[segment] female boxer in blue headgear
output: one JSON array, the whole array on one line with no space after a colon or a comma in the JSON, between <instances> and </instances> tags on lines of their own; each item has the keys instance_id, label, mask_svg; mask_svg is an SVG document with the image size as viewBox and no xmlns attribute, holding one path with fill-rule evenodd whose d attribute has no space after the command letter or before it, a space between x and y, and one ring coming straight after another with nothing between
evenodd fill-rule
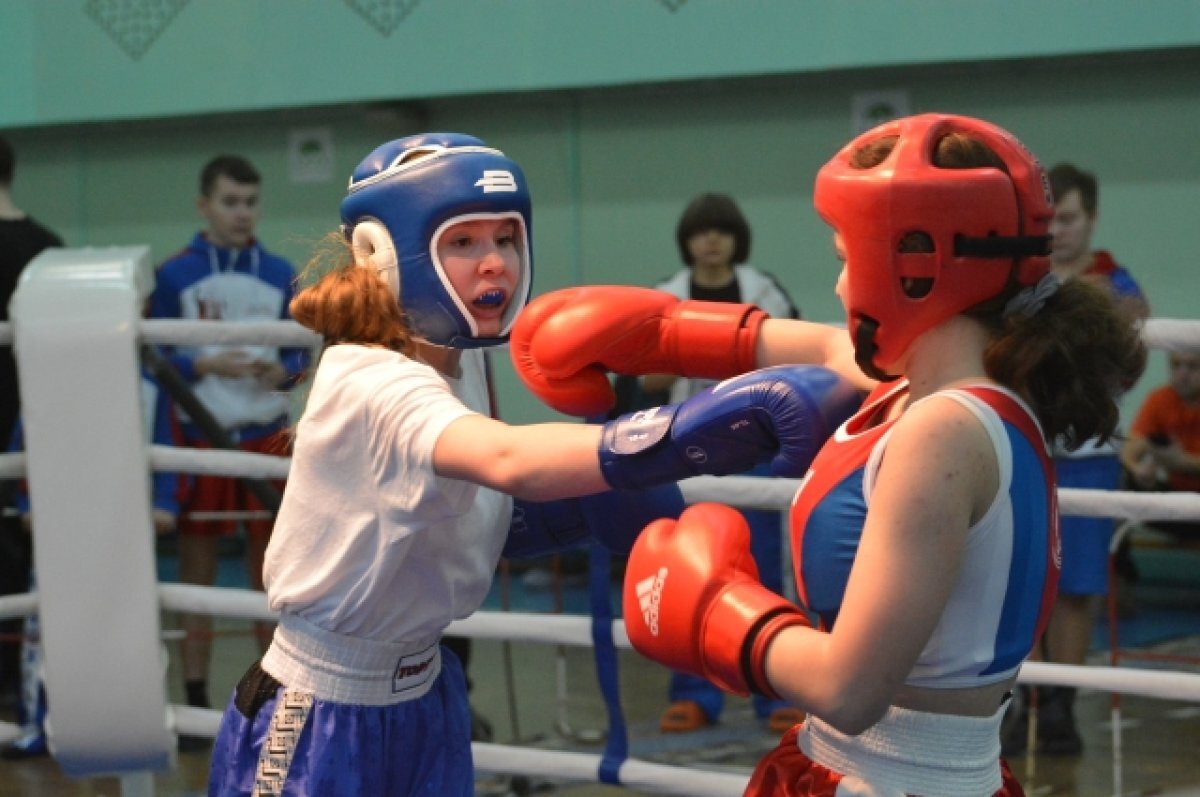
<instances>
[{"instance_id":1,"label":"female boxer in blue headgear","mask_svg":"<svg viewBox=\"0 0 1200 797\"><path fill-rule=\"evenodd\" d=\"M296 432L291 473L264 565L268 602L281 616L271 647L243 678L227 707L212 757L209 795L320 795L326 797L473 794L469 707L461 666L438 642L449 623L480 608L501 553L541 555L590 533L621 550L652 516L679 512L678 495L631 501L643 493L611 491L670 482L697 473L730 473L770 459L781 472L800 473L820 443L857 403L857 392L826 369L791 370L743 377L682 403L601 425L545 424L513 428L491 418L482 347L504 342L530 291L532 273L530 200L523 173L504 154L467 135L431 134L392 141L373 151L355 171L342 207L343 233L351 256L295 297L291 316L322 335L326 344ZM604 501L602 511L578 518L581 500Z\"/></svg>"},{"instance_id":2,"label":"female boxer in blue headgear","mask_svg":"<svg viewBox=\"0 0 1200 797\"><path fill-rule=\"evenodd\" d=\"M749 367L794 362L825 364L874 392L817 455L790 508L796 580L804 607L820 618L820 629L808 627L807 614L765 589L752 571L746 522L735 510L714 503L691 506L675 521L656 521L636 540L626 568L625 623L635 649L676 669L701 675L734 692L782 697L809 713L758 766L746 793L755 797L832 797L836 795L1016 796L1024 792L1000 757L999 725L1019 668L1044 627L1058 582L1057 492L1045 441L1062 435L1075 443L1113 433L1119 416L1113 396L1139 376L1146 357L1138 333L1104 292L1077 280L1060 285L1049 269L1050 192L1040 163L1010 134L982 119L927 113L890 122L850 142L818 172L815 207L832 228L841 266L836 290L847 310L848 329L789 320L724 319L725 337L746 343L717 353L689 342L718 335L721 322L665 294L640 289L578 288L548 294L531 303L513 331L514 360L527 384L555 407L592 410L608 398L597 372L604 366L621 373L695 373L719 378ZM639 612L638 596L650 596L654 612Z\"/></svg>"}]
</instances>

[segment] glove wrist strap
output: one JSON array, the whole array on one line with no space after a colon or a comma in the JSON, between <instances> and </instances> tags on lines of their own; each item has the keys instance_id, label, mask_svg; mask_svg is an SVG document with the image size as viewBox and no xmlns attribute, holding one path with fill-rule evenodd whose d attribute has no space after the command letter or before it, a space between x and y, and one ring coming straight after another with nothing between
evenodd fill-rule
<instances>
[{"instance_id":1,"label":"glove wrist strap","mask_svg":"<svg viewBox=\"0 0 1200 797\"><path fill-rule=\"evenodd\" d=\"M697 473L680 455L672 444L670 430L680 405L666 405L625 415L605 424L598 451L602 474L609 485L617 489L638 489L678 480Z\"/></svg>"},{"instance_id":2,"label":"glove wrist strap","mask_svg":"<svg viewBox=\"0 0 1200 797\"><path fill-rule=\"evenodd\" d=\"M747 635L742 647L741 660L743 675L750 690L773 700L781 699L780 695L773 689L766 675L765 669L767 653L771 644L781 631L795 625L811 626L807 618L793 606L780 606L773 612L763 616Z\"/></svg>"},{"instance_id":3,"label":"glove wrist strap","mask_svg":"<svg viewBox=\"0 0 1200 797\"><path fill-rule=\"evenodd\" d=\"M752 691L776 698L763 672L765 654L770 642L783 628L797 624L808 624L805 616L787 600L764 587L758 582L743 581L729 586L715 602L705 621L703 644L709 678L728 691L745 696Z\"/></svg>"},{"instance_id":4,"label":"glove wrist strap","mask_svg":"<svg viewBox=\"0 0 1200 797\"><path fill-rule=\"evenodd\" d=\"M755 305L695 300L686 300L679 303L672 317L674 334L672 354L683 376L704 378L723 379L753 370L756 366L756 349L760 327L768 315Z\"/></svg>"}]
</instances>

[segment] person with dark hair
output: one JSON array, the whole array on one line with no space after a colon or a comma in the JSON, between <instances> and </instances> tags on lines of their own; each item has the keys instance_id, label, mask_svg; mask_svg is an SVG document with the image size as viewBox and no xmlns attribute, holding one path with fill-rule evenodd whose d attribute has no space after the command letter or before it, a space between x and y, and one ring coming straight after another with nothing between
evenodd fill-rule
<instances>
[{"instance_id":1,"label":"person with dark hair","mask_svg":"<svg viewBox=\"0 0 1200 797\"><path fill-rule=\"evenodd\" d=\"M1055 215L1051 225L1052 245L1052 270L1062 279L1085 277L1107 286L1130 315L1139 320L1149 317L1149 306L1145 295L1129 270L1118 264L1108 250L1092 249L1092 237L1099 214L1098 183L1095 176L1069 163L1060 163L1049 169L1048 175L1055 204Z\"/></svg>"},{"instance_id":2,"label":"person with dark hair","mask_svg":"<svg viewBox=\"0 0 1200 797\"><path fill-rule=\"evenodd\" d=\"M702 193L688 202L677 223L675 236L683 268L654 287L680 299L753 304L774 318L800 318L799 310L774 276L747 264L751 250L751 229L739 206L730 196L720 193ZM717 722L724 706L724 696L720 689L707 681L685 673L672 673L669 688L670 704L660 717L660 730L669 733L694 731ZM746 512L752 533L752 547L763 583L775 591L783 590L782 513L768 510ZM665 374L643 376L639 387L649 403L679 402L715 384L715 380L691 379ZM756 715L773 731L781 733L799 721L798 711L782 702L755 696L753 702ZM767 475L762 466L747 475Z\"/></svg>"},{"instance_id":3,"label":"person with dark hair","mask_svg":"<svg viewBox=\"0 0 1200 797\"><path fill-rule=\"evenodd\" d=\"M1049 231L1052 238L1051 269L1061 280L1085 280L1110 292L1131 325L1149 316L1147 299L1129 271L1116 263L1110 252L1092 248L1092 238L1098 215L1098 186L1095 176L1069 163L1060 163L1047 171L1055 208ZM1116 526L1112 518L1067 516L1062 519L1062 573L1056 603L1044 638L1036 648L1032 657L1075 666L1085 663L1100 600L1109 588L1109 543ZM1111 490L1119 488L1122 472L1114 440L1092 439L1072 450L1057 440L1053 450L1057 481L1060 487ZM1074 719L1075 690L1071 687L1037 687L1037 751L1049 755L1079 755L1083 744ZM1028 718L1033 689L1021 688L1002 734L1005 754L1016 755L1024 752L1028 742ZM1127 553L1119 559L1118 588L1129 575L1132 562Z\"/></svg>"},{"instance_id":4,"label":"person with dark hair","mask_svg":"<svg viewBox=\"0 0 1200 797\"><path fill-rule=\"evenodd\" d=\"M20 275L28 263L45 249L64 245L58 234L39 223L16 204L12 192L17 162L15 148L8 139L0 134L0 321L7 322L9 305ZM0 595L24 592L30 582L31 554L28 536L17 523L6 519L0 522ZM20 410L20 404L17 369L11 346L0 346L0 446L8 447ZM11 695L17 691L21 682L20 649L17 645L0 644L0 695ZM22 620L0 620L0 633L19 634ZM12 501L12 483L0 483L0 505L9 506Z\"/></svg>"},{"instance_id":5,"label":"person with dark hair","mask_svg":"<svg viewBox=\"0 0 1200 797\"><path fill-rule=\"evenodd\" d=\"M200 172L197 208L206 225L183 251L167 259L157 269L156 285L150 301L150 317L220 321L271 321L287 318L295 271L287 260L266 250L254 236L260 213L261 177L252 164L240 155L220 155L207 162ZM305 350L263 346L206 345L165 348L168 361L228 438L243 451L278 454L286 452L285 429L291 404L285 391L304 366ZM216 579L221 539L236 533L242 513L247 578L251 587L262 590L262 560L272 523L262 497L234 478L200 475L186 480L178 525L179 578L182 583L212 585ZM207 683L211 648L211 621L207 616L183 614L182 670L187 705L209 707ZM200 422L183 414L181 445L202 448L219 447ZM184 749L200 748L202 740L181 738ZM257 630L264 648L270 636L265 624Z\"/></svg>"},{"instance_id":6,"label":"person with dark hair","mask_svg":"<svg viewBox=\"0 0 1200 797\"><path fill-rule=\"evenodd\" d=\"M1040 163L1011 133L983 120L949 114L922 114L886 123L850 141L818 172L814 197L817 212L831 227L841 270L835 288L847 311L848 329L793 320L716 319L663 299L653 304L632 288L561 291L538 298L513 337L514 360L524 381L553 407L583 407L607 398L603 371L732 374L742 362L712 362L712 347L693 344L723 336L754 355L751 366L815 362L871 390L862 407L822 446L793 500L791 533L802 609L762 586L749 555L749 530L738 511L716 503L693 504L676 520L656 520L636 539L626 570L623 599L625 626L634 648L656 661L711 679L735 694L760 693L784 698L808 714L756 767L747 795L944 794L966 797L1024 794L1000 752L1000 726L1020 669L1046 625L1058 582L1058 512L1050 440L1072 447L1113 434L1120 418L1114 394L1142 374L1146 348L1109 293L1085 280L1062 281L1051 271L1049 226L1054 211ZM568 323L595 302L608 312L586 327ZM655 611L641 611L643 595Z\"/></svg>"},{"instance_id":7,"label":"person with dark hair","mask_svg":"<svg viewBox=\"0 0 1200 797\"><path fill-rule=\"evenodd\" d=\"M295 320L320 334L325 345L298 424L289 483L267 553L264 572L269 605L281 615L270 647L239 683L226 708L212 758L209 795L289 794L467 797L475 792L467 689L460 661L441 641L448 624L477 610L486 597L500 556L539 556L594 538L620 553L658 511L676 511L682 499L673 481L699 473L726 474L771 459L786 473L803 469L819 444L846 415L854 390L825 368L746 375L686 402L598 425L554 423L513 427L491 417L483 353L506 342L533 285L532 206L524 174L514 160L477 138L455 133L431 133L394 140L375 149L356 167L343 203L336 261L315 259L305 274L314 278L291 302ZM590 504L585 534L571 518Z\"/></svg>"},{"instance_id":8,"label":"person with dark hair","mask_svg":"<svg viewBox=\"0 0 1200 797\"><path fill-rule=\"evenodd\" d=\"M800 313L793 301L774 276L747 264L751 250L751 229L740 208L729 195L718 193L702 193L691 200L678 220L675 236L683 267L669 278L654 286L681 299L754 304L774 318L800 318ZM642 389L651 394L667 392L671 401L679 401L713 384L712 380L683 379L669 374L643 376Z\"/></svg>"},{"instance_id":9,"label":"person with dark hair","mask_svg":"<svg viewBox=\"0 0 1200 797\"><path fill-rule=\"evenodd\" d=\"M204 165L201 171L199 181L199 195L201 199L214 196L223 178L243 186L261 186L261 176L257 169L243 156L225 154L216 156ZM257 196L252 203L247 200L246 204L251 205L253 209L257 209ZM202 212L208 219L208 214L202 208Z\"/></svg>"}]
</instances>

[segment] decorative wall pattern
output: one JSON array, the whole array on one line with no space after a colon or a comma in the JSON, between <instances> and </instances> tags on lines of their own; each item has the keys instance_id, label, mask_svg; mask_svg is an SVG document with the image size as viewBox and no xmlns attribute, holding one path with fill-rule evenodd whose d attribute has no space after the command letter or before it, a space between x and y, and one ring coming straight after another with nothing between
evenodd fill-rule
<instances>
[{"instance_id":1,"label":"decorative wall pattern","mask_svg":"<svg viewBox=\"0 0 1200 797\"><path fill-rule=\"evenodd\" d=\"M417 6L420 0L344 0L345 3L385 37L389 36Z\"/></svg>"},{"instance_id":2,"label":"decorative wall pattern","mask_svg":"<svg viewBox=\"0 0 1200 797\"><path fill-rule=\"evenodd\" d=\"M133 60L138 61L190 0L87 0L83 11Z\"/></svg>"}]
</instances>

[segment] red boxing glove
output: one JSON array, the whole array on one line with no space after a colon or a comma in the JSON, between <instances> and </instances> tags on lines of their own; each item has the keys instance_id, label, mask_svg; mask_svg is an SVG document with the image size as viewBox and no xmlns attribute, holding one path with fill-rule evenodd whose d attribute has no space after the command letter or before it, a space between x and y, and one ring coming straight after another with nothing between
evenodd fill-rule
<instances>
[{"instance_id":1,"label":"red boxing glove","mask_svg":"<svg viewBox=\"0 0 1200 797\"><path fill-rule=\"evenodd\" d=\"M649 524L636 541L628 559L623 592L623 611L628 635L636 651L673 669L700 676L728 691L745 697L752 691L778 700L764 673L766 651L778 632L792 625L812 626L800 609L762 586L750 550L750 529L741 514L728 506L701 502L685 510L677 521L662 519Z\"/></svg>"},{"instance_id":2,"label":"red boxing glove","mask_svg":"<svg viewBox=\"0 0 1200 797\"><path fill-rule=\"evenodd\" d=\"M678 299L665 292L644 288L617 286L591 286L550 292L529 303L519 316L511 333L511 354L517 373L529 389L549 406L563 413L585 417L604 414L616 401L606 372L634 375L665 373L691 377L722 379L755 369L758 332L766 313L753 305Z\"/></svg>"}]
</instances>

